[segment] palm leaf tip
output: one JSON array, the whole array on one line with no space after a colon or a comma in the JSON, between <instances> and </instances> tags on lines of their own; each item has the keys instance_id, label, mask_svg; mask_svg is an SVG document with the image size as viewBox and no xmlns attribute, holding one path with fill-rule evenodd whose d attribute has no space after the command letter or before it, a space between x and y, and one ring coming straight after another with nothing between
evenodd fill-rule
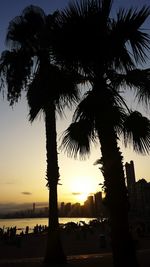
<instances>
[{"instance_id":1,"label":"palm leaf tip","mask_svg":"<svg viewBox=\"0 0 150 267\"><path fill-rule=\"evenodd\" d=\"M127 117L124 123L124 127L123 131L124 137L124 142L126 148L128 144L132 144L135 151L142 154L149 154L150 148L150 120L142 115L142 114L136 111L132 112Z\"/></svg>"},{"instance_id":2,"label":"palm leaf tip","mask_svg":"<svg viewBox=\"0 0 150 267\"><path fill-rule=\"evenodd\" d=\"M80 122L75 122L71 124L63 134L62 139L62 143L60 147L60 149L65 151L69 157L72 157L77 158L78 154L79 156L79 157L83 159L90 154L90 149L91 141L95 140L95 136L93 131L91 129L90 125L88 125L86 121L78 121Z\"/></svg>"},{"instance_id":3,"label":"palm leaf tip","mask_svg":"<svg viewBox=\"0 0 150 267\"><path fill-rule=\"evenodd\" d=\"M141 10L131 8L128 10L120 9L119 13L118 14L118 26L123 25L123 28L120 28L121 31L125 33L123 34L126 35L126 38L129 42L131 46L132 51L136 63L145 63L146 59L148 56L146 52L149 51L150 46L149 45L150 38L149 34L143 32L141 28L142 24L143 24L150 14L150 8L145 6L144 7L140 9Z\"/></svg>"}]
</instances>

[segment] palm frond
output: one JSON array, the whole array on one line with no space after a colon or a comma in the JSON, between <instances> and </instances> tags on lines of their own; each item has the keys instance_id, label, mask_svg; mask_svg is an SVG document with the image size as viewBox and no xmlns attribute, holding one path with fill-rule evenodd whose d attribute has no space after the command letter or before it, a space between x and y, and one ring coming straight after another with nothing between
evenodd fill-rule
<instances>
[{"instance_id":1,"label":"palm frond","mask_svg":"<svg viewBox=\"0 0 150 267\"><path fill-rule=\"evenodd\" d=\"M104 0L86 0L88 1L83 0L80 3L76 1L74 2L70 2L69 6L60 13L55 33L56 38L54 48L58 58L66 63L71 66L72 64L77 67L83 69L87 73L91 73L95 62L100 64L107 53L103 53L103 49L105 49L106 45L107 33L107 29L109 17L112 1L108 0L102 1ZM57 44L61 43L61 47Z\"/></svg>"},{"instance_id":2,"label":"palm frond","mask_svg":"<svg viewBox=\"0 0 150 267\"><path fill-rule=\"evenodd\" d=\"M63 69L60 69L57 65L49 64L43 68L39 65L39 68L30 85L27 93L27 97L30 109L29 117L32 122L35 119L41 109L44 109L44 107L49 105L51 102L55 104L56 110L62 116L64 107L71 108L73 104L77 103L79 100L79 88L76 84L84 82L84 77L74 72Z\"/></svg>"},{"instance_id":3,"label":"palm frond","mask_svg":"<svg viewBox=\"0 0 150 267\"><path fill-rule=\"evenodd\" d=\"M150 8L145 6L140 10L134 9L130 9L126 11L122 9L121 8L117 15L116 32L120 33L120 41L122 38L122 42L124 39L124 43L129 42L131 46L136 63L139 63L144 62L147 57L146 50L149 50L150 46L149 45L150 37L148 34L141 31L140 28L150 14Z\"/></svg>"},{"instance_id":4,"label":"palm frond","mask_svg":"<svg viewBox=\"0 0 150 267\"><path fill-rule=\"evenodd\" d=\"M18 99L21 95L21 90L25 90L28 85L31 75L31 71L33 64L32 57L31 59L30 54L26 53L24 52L26 51L19 50L17 51L4 51L1 56L0 63L0 74L2 82L1 84L4 88L5 84L7 88L7 98L11 105L12 105L19 100Z\"/></svg>"},{"instance_id":5,"label":"palm frond","mask_svg":"<svg viewBox=\"0 0 150 267\"><path fill-rule=\"evenodd\" d=\"M95 120L95 116L98 112L99 114L99 103L95 100L99 100L95 97L95 95L93 91L89 91L85 93L82 100L81 101L78 105L74 113L72 121L75 122L81 119L87 119L93 121ZM98 106L96 105L98 104Z\"/></svg>"},{"instance_id":6,"label":"palm frond","mask_svg":"<svg viewBox=\"0 0 150 267\"><path fill-rule=\"evenodd\" d=\"M69 157L72 157L77 158L78 154L81 158L84 158L90 154L91 147L91 143L94 142L96 142L96 132L95 134L93 123L90 122L92 121L84 120L80 120L80 121L72 123L67 129L64 133L62 137L62 143L60 147L60 149L65 151Z\"/></svg>"},{"instance_id":7,"label":"palm frond","mask_svg":"<svg viewBox=\"0 0 150 267\"><path fill-rule=\"evenodd\" d=\"M86 18L88 16L92 17L93 16L98 13L102 16L106 18L106 22L109 16L112 4L113 1L111 0L81 0L80 3L77 1L73 1L69 3L68 8L67 8L63 11L67 18L70 13L72 17L73 13L75 17L77 16L81 16Z\"/></svg>"},{"instance_id":8,"label":"palm frond","mask_svg":"<svg viewBox=\"0 0 150 267\"><path fill-rule=\"evenodd\" d=\"M129 145L127 144L132 144L133 146L133 148L136 152L144 154L149 154L150 148L150 120L142 115L142 114L136 111L132 112L131 112L124 122L124 126L123 130L124 142L126 148Z\"/></svg>"},{"instance_id":9,"label":"palm frond","mask_svg":"<svg viewBox=\"0 0 150 267\"><path fill-rule=\"evenodd\" d=\"M124 92L127 88L128 89L132 90L135 94L135 95L139 102L143 103L147 106L149 105L150 99L150 70L149 68L147 69L142 69L144 70L138 69L134 69L123 74L121 74L114 71L112 73L111 71L109 76L113 87L117 89L117 88L121 88Z\"/></svg>"},{"instance_id":10,"label":"palm frond","mask_svg":"<svg viewBox=\"0 0 150 267\"><path fill-rule=\"evenodd\" d=\"M143 70L137 69L134 70L128 73L127 74L125 78L128 87L129 85L130 87L130 88L135 90L138 101L143 103L147 105L145 106L149 106L150 100L150 69L145 69Z\"/></svg>"},{"instance_id":11,"label":"palm frond","mask_svg":"<svg viewBox=\"0 0 150 267\"><path fill-rule=\"evenodd\" d=\"M43 32L44 33L45 32L46 16L44 12L41 8L36 6L30 5L24 9L20 16L15 17L14 19L10 21L6 37L6 44L12 48L16 48L25 47L29 49L35 49L38 45L40 40L41 42L43 37L44 40Z\"/></svg>"},{"instance_id":12,"label":"palm frond","mask_svg":"<svg viewBox=\"0 0 150 267\"><path fill-rule=\"evenodd\" d=\"M113 48L112 51L109 51L107 57L108 57L107 62L109 62L110 66L112 66L113 69L116 69L120 71L120 72L124 72L124 71L133 69L135 65L134 62L132 55L129 52L124 45L120 45L119 40L117 43L113 44L112 45ZM117 41L117 37L115 37L115 42ZM111 42L110 43L111 45Z\"/></svg>"},{"instance_id":13,"label":"palm frond","mask_svg":"<svg viewBox=\"0 0 150 267\"><path fill-rule=\"evenodd\" d=\"M102 159L98 159L92 164L94 165L98 165L102 164Z\"/></svg>"},{"instance_id":14,"label":"palm frond","mask_svg":"<svg viewBox=\"0 0 150 267\"><path fill-rule=\"evenodd\" d=\"M73 106L73 105L78 103L80 98L80 89L79 85L82 84L82 85L85 84L86 78L83 76L79 74L74 70L68 70L64 68L55 68L55 73L52 73L52 76L55 77L54 83L51 83L54 88L54 92L55 96L54 96L56 108L60 115L61 115L62 111L63 111L64 107L68 107L70 110Z\"/></svg>"}]
</instances>

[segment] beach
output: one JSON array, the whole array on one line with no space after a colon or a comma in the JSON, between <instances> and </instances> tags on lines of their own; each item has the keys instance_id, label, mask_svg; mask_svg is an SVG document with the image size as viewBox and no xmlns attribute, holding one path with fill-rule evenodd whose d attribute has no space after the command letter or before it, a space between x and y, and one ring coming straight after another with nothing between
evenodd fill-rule
<instances>
[{"instance_id":1,"label":"beach","mask_svg":"<svg viewBox=\"0 0 150 267\"><path fill-rule=\"evenodd\" d=\"M68 261L67 266L88 267L99 267L97 266L105 267L109 267L113 266L112 262L112 258L111 247L108 239L106 246L102 247L99 236L98 230L91 232L88 231L86 234L82 232L78 234L74 232L69 232L61 231L61 238L65 254L67 255ZM19 237L18 242L6 243L0 243L0 267L38 267L43 266L43 261L46 245L46 237L47 235L44 231L43 233L33 234L24 235L23 237ZM150 236L144 236L138 240L137 255L139 262L141 267L150 267Z\"/></svg>"}]
</instances>

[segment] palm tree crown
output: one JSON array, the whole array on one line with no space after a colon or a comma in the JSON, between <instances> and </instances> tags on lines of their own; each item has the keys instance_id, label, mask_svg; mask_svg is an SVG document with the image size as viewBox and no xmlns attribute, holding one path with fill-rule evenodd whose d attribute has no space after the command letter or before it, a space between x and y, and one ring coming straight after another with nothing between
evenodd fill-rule
<instances>
[{"instance_id":1,"label":"palm tree crown","mask_svg":"<svg viewBox=\"0 0 150 267\"><path fill-rule=\"evenodd\" d=\"M139 11L131 9L127 11L120 9L117 14L117 18L115 19L110 16L111 7L113 2L112 0L95 0L87 1L81 0L80 3L71 1L69 7L64 10L57 19L57 27L56 38L54 38L57 55L62 59L72 66L72 63L84 70L86 74L89 73L95 76L95 72L104 72L104 65L106 69L114 67L114 69L118 69L124 71L134 68L135 64L145 62L146 50L149 49L149 36L140 29L141 26L149 15L149 8L144 7ZM58 45L57 36L61 42L61 47ZM130 44L130 50L126 48L129 48L128 41Z\"/></svg>"},{"instance_id":2,"label":"palm tree crown","mask_svg":"<svg viewBox=\"0 0 150 267\"><path fill-rule=\"evenodd\" d=\"M64 61L71 67L76 67L80 72L84 72L91 85L92 90L87 93L77 109L73 118L73 123L78 122L83 120L83 125L85 119L92 122L92 126L87 129L92 131L91 133L92 141L97 136L96 132L92 130L96 125L96 119L101 125L107 123L107 119L112 121L118 135L123 134L125 138L125 145L127 145L127 139L132 142L136 150L143 153L148 152L149 146L149 132L147 126L147 137L144 141L142 133L138 140L130 137L136 136L134 129L138 123L137 120L141 121L141 114L131 111L128 107L123 95L128 90L135 92L138 101L148 105L150 98L150 69L138 69L137 65L145 62L149 48L150 39L148 34L142 31L140 28L150 13L150 9L144 6L141 10L133 9L126 10L120 9L117 14L116 19L110 17L110 14L113 1L109 0L92 0L90 1L71 2L69 6L58 16L58 20L56 32L56 39L61 40L61 47L58 46L54 39L54 48L60 60ZM134 117L133 123L126 132L124 125L128 126L129 120ZM67 145L67 135L64 140L65 145ZM146 130L146 124L143 131ZM87 145L87 153L89 147ZM143 145L139 142L144 142ZM70 143L71 147L75 149Z\"/></svg>"},{"instance_id":3,"label":"palm tree crown","mask_svg":"<svg viewBox=\"0 0 150 267\"><path fill-rule=\"evenodd\" d=\"M55 20L55 14L47 16L41 8L33 6L29 6L22 11L22 15L15 18L10 22L6 39L7 45L11 47L11 50L7 50L2 53L1 60L1 73L8 86L8 100L10 100L10 104L13 104L21 95L22 90L26 90L28 93L30 109L32 109L30 115L32 121L41 109L51 100L55 103L57 110L61 112L64 105L70 103L70 104L78 99L78 90L75 83L78 82L80 77L57 65L51 52L50 31L52 16ZM33 98L36 92L36 99Z\"/></svg>"}]
</instances>

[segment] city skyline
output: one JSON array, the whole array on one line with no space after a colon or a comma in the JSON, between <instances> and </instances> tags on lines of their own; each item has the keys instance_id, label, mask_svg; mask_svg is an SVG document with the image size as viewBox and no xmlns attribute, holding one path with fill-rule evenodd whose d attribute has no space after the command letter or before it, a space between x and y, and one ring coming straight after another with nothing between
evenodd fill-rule
<instances>
[{"instance_id":1,"label":"city skyline","mask_svg":"<svg viewBox=\"0 0 150 267\"><path fill-rule=\"evenodd\" d=\"M30 202L26 203L0 203L0 215L3 214L7 214L19 211L28 211L33 209L33 207L39 210L48 207L48 202ZM125 162L125 167L124 171L125 173L125 177L126 185L129 191L130 191L130 184L136 183L139 182L144 179L148 183L150 184L147 180L141 177L142 178L138 179L136 177L136 167L134 167L134 163L131 159L130 162ZM93 197L98 194L100 193L102 198L102 200L105 196L105 194L103 190L101 191L99 191L87 194L88 195L84 194L84 197L81 202L81 199L77 200L75 198L74 202L73 200L67 202L67 201L58 202L58 206L60 209L61 204L64 203L64 205L71 204L72 206L78 204L82 205L81 206L85 205L85 204L88 199L88 198ZM29 195L30 195L29 192L24 192L24 194ZM78 197L78 193L74 193L75 197L77 195ZM80 198L80 193L79 196Z\"/></svg>"},{"instance_id":2,"label":"city skyline","mask_svg":"<svg viewBox=\"0 0 150 267\"><path fill-rule=\"evenodd\" d=\"M101 208L104 210L104 207L102 203L103 197L103 192L99 191L101 192L96 192L88 196L82 204L79 202L71 203L73 202L62 202L58 203L59 215L59 217L100 217L101 213L102 213ZM14 206L10 209L5 209L5 207L4 206L2 210L0 207L0 217L7 216L3 218L14 218L19 217L17 218L30 217L48 217L48 202L43 203L37 203L33 202L35 203L22 204Z\"/></svg>"},{"instance_id":3,"label":"city skyline","mask_svg":"<svg viewBox=\"0 0 150 267\"><path fill-rule=\"evenodd\" d=\"M31 124L28 120L28 108L25 95L22 98L12 109L1 93L0 102L0 122L1 126L0 139L0 145L1 149L0 158L0 206L5 205L10 207L19 203L28 203L37 202L42 203L48 201L48 191L45 178L46 168L45 133L44 121L41 115L36 121ZM96 160L100 157L99 143L97 147L93 147L90 157L85 161L76 160L68 158L64 153L59 151L60 183L63 184L58 186L58 198L59 202L65 201L78 202L83 203L88 195L100 190L103 182L103 177L98 166L93 165ZM66 6L68 1L42 1L25 0L21 1L17 0L10 1L6 0L2 5L0 2L0 21L1 25L0 36L0 52L6 49L4 42L6 31L10 20L19 15L25 7L31 4L40 6L47 13L52 12L58 8L62 8ZM149 156L139 156L130 149L124 149L120 140L120 143L124 158L124 162L134 160L137 179L144 178L150 182L150 177ZM59 149L61 135L71 121L72 111L67 111L65 116L61 121L58 117L57 123L58 137L58 147ZM120 7L131 7L129 1L114 1L114 9ZM149 1L138 1L132 1L132 6L141 7ZM130 101L130 107L137 106L127 94L128 101ZM140 107L140 108L148 117L148 113ZM149 19L146 26L150 28Z\"/></svg>"}]
</instances>

